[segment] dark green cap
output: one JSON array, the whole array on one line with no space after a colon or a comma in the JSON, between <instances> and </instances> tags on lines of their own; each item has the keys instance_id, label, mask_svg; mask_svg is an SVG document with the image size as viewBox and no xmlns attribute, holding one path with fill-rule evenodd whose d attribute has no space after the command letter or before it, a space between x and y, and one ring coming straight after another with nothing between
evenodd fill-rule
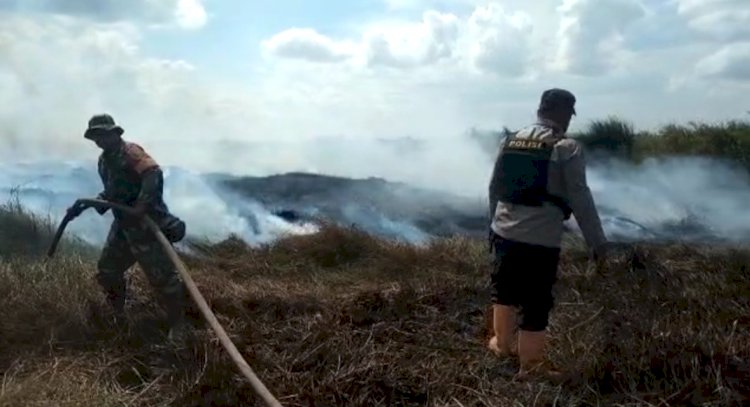
<instances>
[{"instance_id":1,"label":"dark green cap","mask_svg":"<svg viewBox=\"0 0 750 407\"><path fill-rule=\"evenodd\" d=\"M575 108L576 98L570 91L558 88L554 88L543 91L538 111L545 112L561 108L566 109L570 109L575 116L576 113Z\"/></svg>"},{"instance_id":2,"label":"dark green cap","mask_svg":"<svg viewBox=\"0 0 750 407\"><path fill-rule=\"evenodd\" d=\"M93 139L105 132L115 132L118 136L123 134L124 130L118 125L115 122L111 115L107 114L99 114L91 117L88 123L88 128L83 136L88 139Z\"/></svg>"}]
</instances>

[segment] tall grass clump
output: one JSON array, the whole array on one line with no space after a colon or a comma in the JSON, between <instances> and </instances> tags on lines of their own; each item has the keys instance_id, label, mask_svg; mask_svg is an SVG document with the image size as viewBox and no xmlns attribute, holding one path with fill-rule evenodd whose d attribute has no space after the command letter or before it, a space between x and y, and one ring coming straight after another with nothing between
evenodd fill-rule
<instances>
[{"instance_id":1,"label":"tall grass clump","mask_svg":"<svg viewBox=\"0 0 750 407\"><path fill-rule=\"evenodd\" d=\"M10 198L0 206L0 258L24 258L37 257L46 253L52 241L58 226L51 218L38 215L27 209L22 203L16 190L12 190ZM76 254L85 256L93 254L92 248L82 240L69 234L64 236L59 246L60 251L69 254Z\"/></svg>"},{"instance_id":2,"label":"tall grass clump","mask_svg":"<svg viewBox=\"0 0 750 407\"><path fill-rule=\"evenodd\" d=\"M54 227L51 222L34 214L23 207L18 198L14 197L10 199L4 204L0 206L0 256L4 257L13 256L31 256L43 254L49 245L55 232Z\"/></svg>"},{"instance_id":3,"label":"tall grass clump","mask_svg":"<svg viewBox=\"0 0 750 407\"><path fill-rule=\"evenodd\" d=\"M720 123L690 123L686 125L669 124L651 131L637 130L631 123L616 117L606 119L592 121L585 130L570 135L579 141L594 158L611 157L637 162L650 157L687 156L700 156L727 160L737 164L750 171L750 122L737 120Z\"/></svg>"},{"instance_id":4,"label":"tall grass clump","mask_svg":"<svg viewBox=\"0 0 750 407\"><path fill-rule=\"evenodd\" d=\"M746 169L750 170L750 121L730 121L725 123L714 124L700 123L691 123L687 125L677 125L673 124L662 127L650 137L645 137L639 140L638 150L641 157L674 155L701 156L730 160L741 165Z\"/></svg>"},{"instance_id":5,"label":"tall grass clump","mask_svg":"<svg viewBox=\"0 0 750 407\"><path fill-rule=\"evenodd\" d=\"M571 135L583 144L587 150L629 160L633 158L634 149L636 145L637 135L632 124L611 116L610 118L591 122L585 131Z\"/></svg>"}]
</instances>

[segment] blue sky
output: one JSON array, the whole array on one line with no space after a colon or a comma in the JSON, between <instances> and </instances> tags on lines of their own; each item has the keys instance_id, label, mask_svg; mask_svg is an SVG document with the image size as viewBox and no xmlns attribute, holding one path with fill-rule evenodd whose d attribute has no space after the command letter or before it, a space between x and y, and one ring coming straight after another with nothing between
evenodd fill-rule
<instances>
[{"instance_id":1,"label":"blue sky","mask_svg":"<svg viewBox=\"0 0 750 407\"><path fill-rule=\"evenodd\" d=\"M748 117L750 81L750 4L745 0L340 0L314 3L309 1L147 0L0 0L0 122L7 160L88 160L98 152L80 136L90 115L107 110L126 128L126 136L144 145L165 163L206 171L257 173L305 170L360 176L374 175L410 179L445 173L447 165L456 184L486 171L486 159L465 137L470 129L518 128L533 121L539 94L548 87L567 87L578 96L578 112L572 129L581 128L593 120L616 114L641 128L650 128L672 122L715 121ZM381 140L407 138L425 141L419 156L406 157Z\"/></svg>"}]
</instances>

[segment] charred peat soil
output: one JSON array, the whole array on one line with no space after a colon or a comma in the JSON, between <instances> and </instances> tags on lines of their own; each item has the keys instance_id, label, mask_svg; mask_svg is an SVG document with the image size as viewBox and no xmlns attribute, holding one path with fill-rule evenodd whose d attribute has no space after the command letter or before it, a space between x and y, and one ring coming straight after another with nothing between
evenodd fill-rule
<instances>
[{"instance_id":1,"label":"charred peat soil","mask_svg":"<svg viewBox=\"0 0 750 407\"><path fill-rule=\"evenodd\" d=\"M422 248L379 239L355 230L330 226L316 235L288 237L268 247L252 248L235 239L196 246L182 257L204 296L235 343L266 386L286 406L334 406L424 405L447 406L742 405L750 400L750 250L721 247L650 244L615 253L603 270L589 264L580 241L570 237L564 250L551 325L550 360L576 372L573 379L561 385L539 382L518 382L511 377L516 362L496 360L486 349L489 257L485 241L447 237ZM190 310L194 336L178 348L165 343L162 311L153 302L153 293L139 269L130 271L129 327L117 330L107 319L108 309L95 282L95 259L88 254L62 253L47 265L40 256L4 256L0 266L0 406L262 406L196 310Z\"/></svg>"}]
</instances>

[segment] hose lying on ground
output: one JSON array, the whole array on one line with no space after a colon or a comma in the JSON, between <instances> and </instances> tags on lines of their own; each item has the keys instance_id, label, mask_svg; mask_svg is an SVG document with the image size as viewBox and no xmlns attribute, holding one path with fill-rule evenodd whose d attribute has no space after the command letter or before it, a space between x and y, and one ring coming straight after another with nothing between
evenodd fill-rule
<instances>
[{"instance_id":1,"label":"hose lying on ground","mask_svg":"<svg viewBox=\"0 0 750 407\"><path fill-rule=\"evenodd\" d=\"M182 277L191 297L198 307L201 313L218 337L221 343L244 376L250 383L257 395L262 398L266 405L270 407L281 407L281 405L255 374L231 340L219 322L203 297L170 243L153 220L149 216L144 216L143 220L147 226L151 230L174 264ZM79 207L83 206L99 208L109 208L118 210L131 215L134 213L131 207L97 199L78 199L73 207ZM52 257L67 224L77 216L69 211L63 219L60 224L48 252L48 258Z\"/></svg>"}]
</instances>

